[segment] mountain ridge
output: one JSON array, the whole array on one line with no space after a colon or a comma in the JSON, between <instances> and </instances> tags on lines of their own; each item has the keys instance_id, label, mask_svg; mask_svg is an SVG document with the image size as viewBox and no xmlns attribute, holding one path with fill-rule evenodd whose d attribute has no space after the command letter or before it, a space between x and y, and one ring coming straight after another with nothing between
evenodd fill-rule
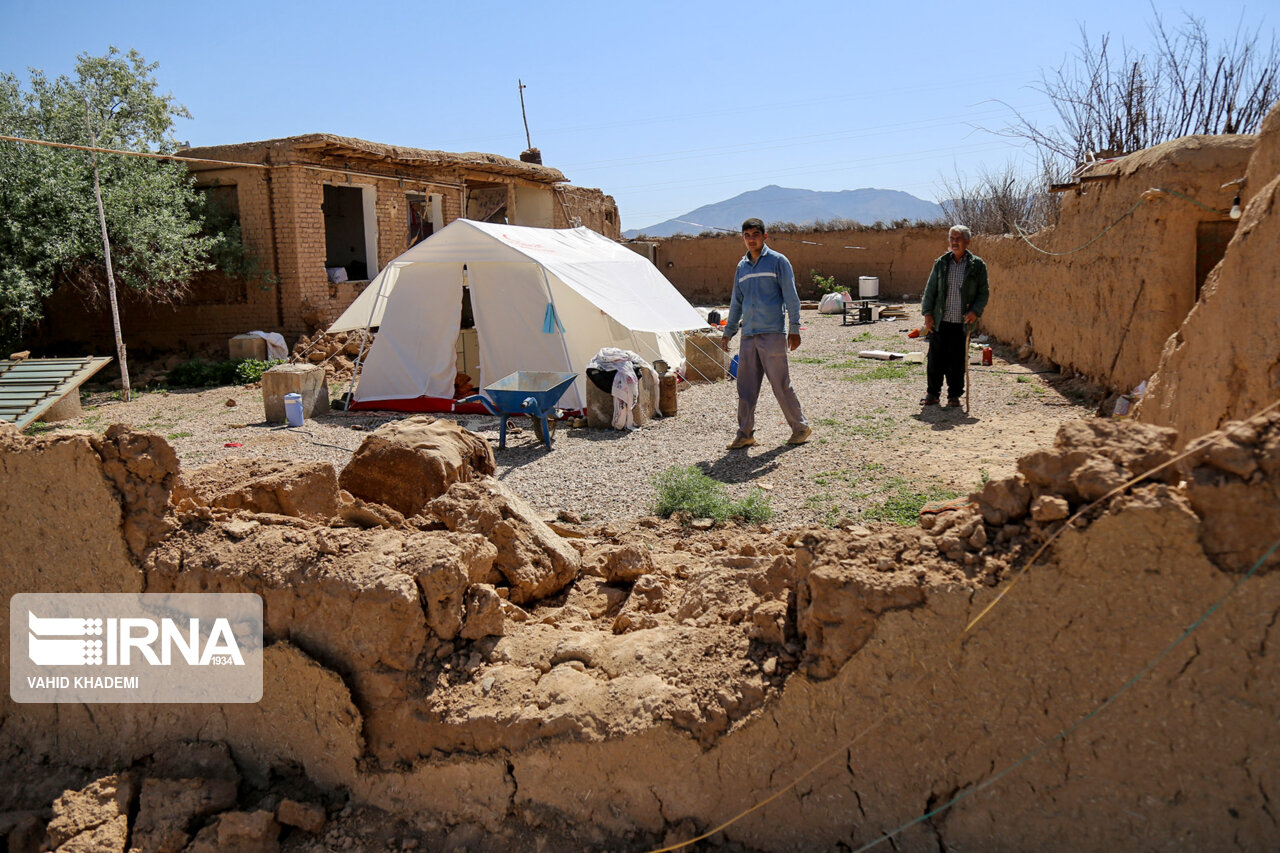
<instances>
[{"instance_id":1,"label":"mountain ridge","mask_svg":"<svg viewBox=\"0 0 1280 853\"><path fill-rule=\"evenodd\" d=\"M748 191L728 199L699 207L682 215L639 229L623 231L625 239L639 236L664 237L680 234L694 235L709 230L738 231L744 219L754 216L761 218L769 225L782 222L808 226L818 221L849 220L863 225L907 219L913 221L939 219L942 215L942 206L918 198L903 191L870 188L836 191L817 191L771 184L756 190Z\"/></svg>"}]
</instances>

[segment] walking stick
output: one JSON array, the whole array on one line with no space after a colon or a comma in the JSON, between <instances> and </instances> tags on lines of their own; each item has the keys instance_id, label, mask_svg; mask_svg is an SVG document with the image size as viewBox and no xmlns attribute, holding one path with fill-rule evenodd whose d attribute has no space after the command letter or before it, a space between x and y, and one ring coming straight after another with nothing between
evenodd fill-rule
<instances>
[{"instance_id":1,"label":"walking stick","mask_svg":"<svg viewBox=\"0 0 1280 853\"><path fill-rule=\"evenodd\" d=\"M966 324L966 332L964 362L965 368L965 386L966 390L965 397L965 410L967 416L970 410L970 392L971 386L969 373L970 351L970 337L971 333Z\"/></svg>"}]
</instances>

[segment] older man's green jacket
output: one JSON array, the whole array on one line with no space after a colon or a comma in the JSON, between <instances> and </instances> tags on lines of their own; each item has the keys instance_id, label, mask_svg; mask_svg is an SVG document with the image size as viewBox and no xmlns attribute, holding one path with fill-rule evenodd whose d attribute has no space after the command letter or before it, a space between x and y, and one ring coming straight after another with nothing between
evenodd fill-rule
<instances>
[{"instance_id":1,"label":"older man's green jacket","mask_svg":"<svg viewBox=\"0 0 1280 853\"><path fill-rule=\"evenodd\" d=\"M989 298L988 274L985 263L981 258L966 250L965 256L967 263L961 290L961 316L970 311L981 317ZM929 277L922 301L922 314L934 316L935 324L942 322L946 304L946 292L951 252L947 252L936 260Z\"/></svg>"}]
</instances>

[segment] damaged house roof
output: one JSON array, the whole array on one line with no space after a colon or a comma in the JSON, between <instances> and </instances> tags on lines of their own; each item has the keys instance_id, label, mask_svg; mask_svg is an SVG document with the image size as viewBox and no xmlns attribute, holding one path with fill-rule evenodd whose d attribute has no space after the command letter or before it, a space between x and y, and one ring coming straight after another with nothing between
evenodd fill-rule
<instances>
[{"instance_id":1,"label":"damaged house roof","mask_svg":"<svg viewBox=\"0 0 1280 853\"><path fill-rule=\"evenodd\" d=\"M468 168L549 184L568 180L560 170L539 164L482 152L457 153L384 144L326 133L315 133L272 140L183 149L176 154L185 157L279 166L299 164L342 166L339 160L349 165L379 164L439 168ZM194 172L218 167L213 165L189 164Z\"/></svg>"}]
</instances>

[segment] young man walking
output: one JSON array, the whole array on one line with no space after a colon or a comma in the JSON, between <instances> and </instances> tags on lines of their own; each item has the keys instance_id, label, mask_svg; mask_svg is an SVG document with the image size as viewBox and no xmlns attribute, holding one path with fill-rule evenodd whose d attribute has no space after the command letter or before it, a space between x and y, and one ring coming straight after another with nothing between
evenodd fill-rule
<instances>
[{"instance_id":1,"label":"young man walking","mask_svg":"<svg viewBox=\"0 0 1280 853\"><path fill-rule=\"evenodd\" d=\"M982 259L968 251L971 235L970 228L956 224L949 231L949 251L936 260L926 285L922 303L925 331L932 332L928 352L926 396L919 402L924 406L938 405L944 377L948 388L947 407L959 407L964 393L967 328L972 328L982 314L989 299L987 268Z\"/></svg>"},{"instance_id":2,"label":"young man walking","mask_svg":"<svg viewBox=\"0 0 1280 853\"><path fill-rule=\"evenodd\" d=\"M768 237L762 219L750 218L742 224L742 237L747 250L736 270L729 313L720 346L726 352L740 325L742 333L737 376L738 404L738 432L727 449L739 449L753 445L755 410L763 378L767 377L792 432L787 444L805 444L811 431L789 377L788 352L800 347L800 304L791 264L786 257L764 245Z\"/></svg>"}]
</instances>

